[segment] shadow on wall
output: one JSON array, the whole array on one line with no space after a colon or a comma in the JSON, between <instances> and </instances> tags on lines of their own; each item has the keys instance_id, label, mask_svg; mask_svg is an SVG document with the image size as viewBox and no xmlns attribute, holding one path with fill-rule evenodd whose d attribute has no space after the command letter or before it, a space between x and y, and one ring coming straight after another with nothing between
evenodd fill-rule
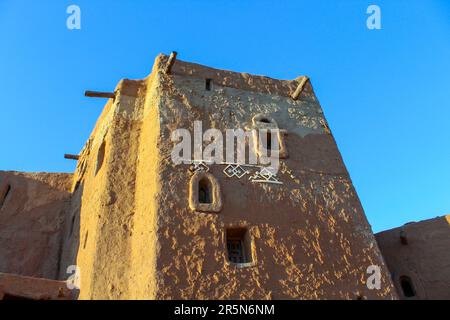
<instances>
[{"instance_id":1,"label":"shadow on wall","mask_svg":"<svg viewBox=\"0 0 450 320\"><path fill-rule=\"evenodd\" d=\"M67 206L65 226L63 231L61 234L61 256L58 267L58 275L60 280L68 280L73 279L76 275L75 273L79 271L76 265L77 263L77 258L81 239L80 230L80 216L82 203L81 199L83 194L84 187L83 183L77 183L75 186L70 204ZM78 290L76 296L78 296L79 292Z\"/></svg>"}]
</instances>

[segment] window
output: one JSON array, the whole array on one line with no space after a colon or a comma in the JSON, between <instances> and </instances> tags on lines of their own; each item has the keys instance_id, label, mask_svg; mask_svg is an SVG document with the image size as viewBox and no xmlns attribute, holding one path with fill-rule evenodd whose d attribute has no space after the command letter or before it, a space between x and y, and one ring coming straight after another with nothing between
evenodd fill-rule
<instances>
[{"instance_id":1,"label":"window","mask_svg":"<svg viewBox=\"0 0 450 320\"><path fill-rule=\"evenodd\" d=\"M226 230L226 240L228 256L228 260L232 263L240 264L247 263L251 263L252 261L251 241L248 230L245 228L230 228Z\"/></svg>"},{"instance_id":2,"label":"window","mask_svg":"<svg viewBox=\"0 0 450 320\"><path fill-rule=\"evenodd\" d=\"M254 146L256 149L256 153L261 157L265 157L269 156L268 152L271 151L277 152L275 151L278 149L278 157L282 159L288 158L288 152L286 144L286 139L287 131L279 129L277 122L274 119L267 115L261 114L257 114L252 119L254 139ZM276 148L273 142L278 142L278 148Z\"/></svg>"},{"instance_id":3,"label":"window","mask_svg":"<svg viewBox=\"0 0 450 320\"><path fill-rule=\"evenodd\" d=\"M202 178L204 179L201 179L198 186L199 190L198 193L199 203L209 204L212 203L211 196L211 185L210 181L206 178Z\"/></svg>"},{"instance_id":4,"label":"window","mask_svg":"<svg viewBox=\"0 0 450 320\"><path fill-rule=\"evenodd\" d=\"M11 190L11 185L9 184L7 184L0 193L0 209L2 208Z\"/></svg>"},{"instance_id":5,"label":"window","mask_svg":"<svg viewBox=\"0 0 450 320\"><path fill-rule=\"evenodd\" d=\"M244 263L245 261L244 255L243 240L237 239L229 239L227 242L227 246L229 258L229 261L235 263Z\"/></svg>"},{"instance_id":6,"label":"window","mask_svg":"<svg viewBox=\"0 0 450 320\"><path fill-rule=\"evenodd\" d=\"M400 276L400 283L402 290L404 296L408 298L413 297L417 294L416 293L414 287L410 278L406 276L402 276L401 278Z\"/></svg>"},{"instance_id":7,"label":"window","mask_svg":"<svg viewBox=\"0 0 450 320\"><path fill-rule=\"evenodd\" d=\"M408 240L407 236L406 231L402 230L400 233L400 241L402 245L408 245Z\"/></svg>"},{"instance_id":8,"label":"window","mask_svg":"<svg viewBox=\"0 0 450 320\"><path fill-rule=\"evenodd\" d=\"M212 174L205 172L195 172L190 181L189 190L189 204L190 208L194 211L207 212L220 212L222 208L222 197L221 192L220 185L218 181Z\"/></svg>"},{"instance_id":9,"label":"window","mask_svg":"<svg viewBox=\"0 0 450 320\"><path fill-rule=\"evenodd\" d=\"M97 158L97 160L95 174L96 176L98 172L99 172L102 166L104 161L106 145L105 141L104 140L100 147L98 151Z\"/></svg>"},{"instance_id":10,"label":"window","mask_svg":"<svg viewBox=\"0 0 450 320\"><path fill-rule=\"evenodd\" d=\"M272 150L272 135L270 131L267 131L266 136L265 149L268 150Z\"/></svg>"},{"instance_id":11,"label":"window","mask_svg":"<svg viewBox=\"0 0 450 320\"><path fill-rule=\"evenodd\" d=\"M206 79L205 84L205 90L207 91L211 91L212 87L212 79Z\"/></svg>"},{"instance_id":12,"label":"window","mask_svg":"<svg viewBox=\"0 0 450 320\"><path fill-rule=\"evenodd\" d=\"M254 116L252 120L253 124L254 127L259 128L270 128L274 129L278 128L278 125L276 121L271 117L267 115L262 114L258 114Z\"/></svg>"}]
</instances>

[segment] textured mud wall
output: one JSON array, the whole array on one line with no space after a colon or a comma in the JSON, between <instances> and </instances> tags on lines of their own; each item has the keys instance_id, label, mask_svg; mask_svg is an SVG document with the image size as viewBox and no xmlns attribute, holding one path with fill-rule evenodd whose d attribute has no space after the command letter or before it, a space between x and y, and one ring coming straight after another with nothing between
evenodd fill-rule
<instances>
[{"instance_id":1,"label":"textured mud wall","mask_svg":"<svg viewBox=\"0 0 450 320\"><path fill-rule=\"evenodd\" d=\"M287 96L295 90L299 80L285 81L218 70L177 61L170 76L162 72L167 56L159 56L149 77L140 81L123 80L116 89L116 98L108 102L90 138L82 152L72 185L74 193L66 223L63 267L76 263L81 269L81 299L212 299L251 298L255 299L374 298L397 298L373 236L320 107L309 84L298 102ZM290 157L282 162L279 176L284 185L266 185L225 177L221 165L213 165L210 172L217 178L222 190L223 208L220 213L197 213L189 208L189 183L191 175L187 165L174 166L169 155L174 145L170 138L173 130L179 128L192 129L194 120L202 120L204 129L247 128L256 113L263 113L272 117L288 132L287 145ZM226 227L243 226L248 227L254 248L255 261L251 267L238 268L228 262L225 237ZM368 290L365 283L367 267L373 264L380 266L382 271L382 290ZM205 78L213 79L213 91L205 91Z\"/></svg>"},{"instance_id":2,"label":"textured mud wall","mask_svg":"<svg viewBox=\"0 0 450 320\"><path fill-rule=\"evenodd\" d=\"M63 253L62 258L60 278L62 279L67 278L66 269L72 265L76 265L80 268L81 274L81 282L82 292L91 293L92 279L94 275L93 265L96 258L96 244L98 233L99 219L105 206L105 193L108 189L106 179L107 158L105 158L101 167L97 167L97 158L100 147L105 140L108 132L109 124L113 110L111 101L108 101L100 117L94 130L82 151L80 153L80 158L74 176L72 188L73 195L70 207L66 216ZM108 152L110 146L106 145L105 151Z\"/></svg>"},{"instance_id":3,"label":"textured mud wall","mask_svg":"<svg viewBox=\"0 0 450 320\"><path fill-rule=\"evenodd\" d=\"M71 213L67 221L65 246L63 257L63 266L77 265L81 273L81 282L80 299L123 299L137 296L133 293L137 289L133 281L144 271L134 272L133 264L140 264L140 259L148 256L136 255L137 246L149 248L149 244L138 241L135 247L132 246L136 201L136 187L141 128L148 80L138 81L122 80L116 89L116 98L108 102L91 136L81 154L74 179L74 194L71 206ZM144 276L149 277L151 269L145 268ZM135 227L148 230L149 225ZM142 218L137 214L136 219Z\"/></svg>"},{"instance_id":4,"label":"textured mud wall","mask_svg":"<svg viewBox=\"0 0 450 320\"><path fill-rule=\"evenodd\" d=\"M299 100L294 102L287 94L296 88L296 81L282 81L216 70L177 61L170 76L162 75L160 81L161 160L160 175L161 187L159 191L157 237L160 247L157 253L157 299L274 299L379 298L396 298L395 291L371 230L333 138L330 133L321 109L309 84ZM279 176L284 185L273 185L252 183L246 179L228 178L223 174L224 165L212 165L210 171L218 180L222 188L223 208L220 213L203 213L191 211L188 206L190 173L187 165L174 166L170 159L170 153L174 145L170 140L170 133L177 128L185 128L193 132L193 120L202 120L204 129L215 128L223 131L228 128L248 128L252 119L259 112L276 119L280 129L288 130L287 145L290 157L282 161ZM254 266L240 268L228 262L225 236L226 228L233 226L247 227L254 243ZM366 268L371 265L379 265L382 271L381 290L369 290L366 285ZM213 78L213 91L205 91L205 78Z\"/></svg>"},{"instance_id":5,"label":"textured mud wall","mask_svg":"<svg viewBox=\"0 0 450 320\"><path fill-rule=\"evenodd\" d=\"M10 274L6 274L0 273L0 300L30 299L35 300L70 300L74 299L73 291L69 290L66 283L63 281L35 278Z\"/></svg>"},{"instance_id":6,"label":"textured mud wall","mask_svg":"<svg viewBox=\"0 0 450 320\"><path fill-rule=\"evenodd\" d=\"M70 201L70 188L72 181L72 174L7 172L1 171L0 177L0 272L52 279L57 279L60 266L62 231L64 224L64 211Z\"/></svg>"},{"instance_id":7,"label":"textured mud wall","mask_svg":"<svg viewBox=\"0 0 450 320\"><path fill-rule=\"evenodd\" d=\"M450 299L450 215L406 225L402 227L378 233L376 236L380 249L391 272L394 283L402 299ZM400 284L400 279L405 276L410 278L416 294L414 297L406 298ZM400 238L400 233L406 240L408 244L402 244Z\"/></svg>"},{"instance_id":8,"label":"textured mud wall","mask_svg":"<svg viewBox=\"0 0 450 320\"><path fill-rule=\"evenodd\" d=\"M159 122L160 116L158 107L160 102L159 91L159 76L156 69L147 80L147 90L143 113L142 114L142 123L139 142L139 154L136 166L135 213L133 219L133 225L130 231L132 235L132 240L131 256L132 264L129 288L129 298L136 299L155 299L157 290L156 280L158 271L156 266L157 260L157 253L160 249L159 239L156 237L156 233L158 217L157 197L161 188L161 182L159 177L160 154L159 149L160 127Z\"/></svg>"}]
</instances>

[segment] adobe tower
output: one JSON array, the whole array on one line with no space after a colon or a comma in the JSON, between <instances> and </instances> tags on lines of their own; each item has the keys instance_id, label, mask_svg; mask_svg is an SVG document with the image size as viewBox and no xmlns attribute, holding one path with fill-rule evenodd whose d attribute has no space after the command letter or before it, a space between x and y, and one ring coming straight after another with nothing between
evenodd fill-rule
<instances>
[{"instance_id":1,"label":"adobe tower","mask_svg":"<svg viewBox=\"0 0 450 320\"><path fill-rule=\"evenodd\" d=\"M318 101L307 76L288 81L241 73L219 70L177 60L175 55L159 55L149 76L142 80L122 80L113 93L87 93L109 99L89 139L79 155L77 167L73 176L64 176L58 186L64 194L55 200L61 223L55 228L53 266L47 266L43 276L66 279L68 266L77 265L81 273L80 299L397 299L396 293L376 241ZM194 121L201 121L204 130L214 128L224 133L226 129L258 130L268 128L279 129L280 169L273 175L260 165L246 166L231 162L212 164L200 161L178 164L173 163L171 156L175 143L172 139L173 130L181 128L194 132ZM369 266L379 267L381 284L379 289L367 286ZM9 173L9 185L15 178ZM70 190L64 187L70 179Z\"/></svg>"}]
</instances>

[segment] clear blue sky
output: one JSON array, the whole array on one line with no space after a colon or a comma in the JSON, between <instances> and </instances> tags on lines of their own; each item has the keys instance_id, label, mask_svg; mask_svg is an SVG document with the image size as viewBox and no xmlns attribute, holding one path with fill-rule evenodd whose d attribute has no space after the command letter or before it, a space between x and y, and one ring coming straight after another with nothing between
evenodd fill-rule
<instances>
[{"instance_id":1,"label":"clear blue sky","mask_svg":"<svg viewBox=\"0 0 450 320\"><path fill-rule=\"evenodd\" d=\"M220 68L290 80L304 74L310 76L368 217L375 231L398 226L409 221L427 219L450 212L450 0L334 1L192 1L96 0L50 1L0 0L0 120L0 166L1 170L73 172L75 164L62 158L64 153L78 153L87 139L102 109L104 101L83 97L84 89L112 91L121 78L143 78L150 72L155 56L161 52L178 51L180 59ZM66 8L71 4L79 5L82 12L82 30L69 31L66 27ZM366 25L366 9L371 3L379 5L382 11L382 30L367 30Z\"/></svg>"}]
</instances>

